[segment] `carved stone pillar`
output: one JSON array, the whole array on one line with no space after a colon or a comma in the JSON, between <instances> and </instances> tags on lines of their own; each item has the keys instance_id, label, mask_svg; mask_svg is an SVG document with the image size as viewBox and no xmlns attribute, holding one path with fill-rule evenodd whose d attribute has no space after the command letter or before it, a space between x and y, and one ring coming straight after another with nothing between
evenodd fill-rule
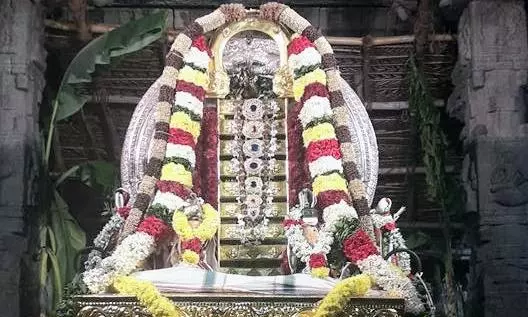
<instances>
[{"instance_id":1,"label":"carved stone pillar","mask_svg":"<svg viewBox=\"0 0 528 317\"><path fill-rule=\"evenodd\" d=\"M526 313L528 309L528 245L526 241L528 234L528 137L526 121L526 102L523 98L523 87L527 82L528 59L527 24L524 2L519 0L470 1L462 16L459 25L459 59L453 75L455 90L449 101L448 112L466 123L462 137L465 141L467 152L465 160L463 177L467 194L467 211L478 214L478 244L475 256L474 282L478 281L483 299L479 298L474 302L483 309L483 316L512 316Z\"/></svg>"},{"instance_id":2,"label":"carved stone pillar","mask_svg":"<svg viewBox=\"0 0 528 317\"><path fill-rule=\"evenodd\" d=\"M37 143L39 139L38 120L38 108L44 86L45 52L43 45L44 27L40 0L0 0L0 225L0 305L2 309L0 315L8 317L25 316L38 316L38 272L36 259L29 250L36 251L30 247L37 242L38 233L31 219L36 219L37 213L35 200L37 175L39 163Z\"/></svg>"}]
</instances>

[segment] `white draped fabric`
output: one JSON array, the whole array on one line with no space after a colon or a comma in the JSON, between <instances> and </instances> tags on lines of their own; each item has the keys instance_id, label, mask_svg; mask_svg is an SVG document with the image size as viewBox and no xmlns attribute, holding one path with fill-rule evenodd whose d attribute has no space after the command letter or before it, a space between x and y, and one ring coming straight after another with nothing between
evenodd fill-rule
<instances>
[{"instance_id":1,"label":"white draped fabric","mask_svg":"<svg viewBox=\"0 0 528 317\"><path fill-rule=\"evenodd\" d=\"M329 278L325 279L314 278L306 274L281 275L273 276L253 276L229 274L212 271L208 271L195 267L184 265L163 269L137 272L133 275L138 279L152 282L161 292L169 293L190 292L222 292L229 293L238 292L253 293L269 295L293 295L300 294L325 296L335 285L337 280Z\"/></svg>"}]
</instances>

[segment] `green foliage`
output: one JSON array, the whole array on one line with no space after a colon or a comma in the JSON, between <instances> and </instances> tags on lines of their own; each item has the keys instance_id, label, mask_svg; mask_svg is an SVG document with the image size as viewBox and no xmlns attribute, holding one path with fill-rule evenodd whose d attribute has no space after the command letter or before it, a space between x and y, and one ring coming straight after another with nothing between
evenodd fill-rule
<instances>
[{"instance_id":1,"label":"green foliage","mask_svg":"<svg viewBox=\"0 0 528 317\"><path fill-rule=\"evenodd\" d=\"M70 116L79 111L87 100L88 96L83 96L77 93L74 84L90 82L97 65L105 65L110 64L112 58L128 54L139 50L159 39L164 32L165 28L167 13L166 11L161 11L137 20L130 21L122 26L100 36L89 43L78 53L69 65L64 75L56 98L57 106L56 120L61 120Z\"/></svg>"},{"instance_id":2,"label":"green foliage","mask_svg":"<svg viewBox=\"0 0 528 317\"><path fill-rule=\"evenodd\" d=\"M57 306L56 315L58 317L74 317L76 313L74 307L74 303L73 296L79 295L88 294L88 290L86 286L83 282L80 274L77 274L72 281L72 282L65 286L64 290L64 294L61 301Z\"/></svg>"},{"instance_id":3,"label":"green foliage","mask_svg":"<svg viewBox=\"0 0 528 317\"><path fill-rule=\"evenodd\" d=\"M79 264L75 262L79 253L86 245L85 233L71 214L68 206L57 189L66 179L76 179L102 193L107 193L113 189L117 173L116 167L106 162L91 162L75 166L58 177L54 177L50 170L49 161L56 121L67 118L82 109L88 97L81 95L75 90L75 84L90 82L97 65L108 65L113 58L137 51L159 39L163 33L166 25L166 12L159 12L128 23L93 40L80 51L67 68L52 106L53 110L48 130L42 134L47 136L46 144L43 150L41 200L42 212L40 224L40 285L46 301L43 305L43 310L51 316L57 307L57 316L71 316L71 296L82 290L76 275ZM59 306L59 301L63 296L63 289L73 278L74 282L64 289L65 299Z\"/></svg>"},{"instance_id":4,"label":"green foliage","mask_svg":"<svg viewBox=\"0 0 528 317\"><path fill-rule=\"evenodd\" d=\"M447 194L445 168L445 156L447 145L447 138L440 125L441 116L426 85L423 75L417 66L414 57L411 57L408 63L409 75L409 107L417 126L422 153L423 161L426 171L426 178L428 198L433 201L440 201L445 199Z\"/></svg>"}]
</instances>

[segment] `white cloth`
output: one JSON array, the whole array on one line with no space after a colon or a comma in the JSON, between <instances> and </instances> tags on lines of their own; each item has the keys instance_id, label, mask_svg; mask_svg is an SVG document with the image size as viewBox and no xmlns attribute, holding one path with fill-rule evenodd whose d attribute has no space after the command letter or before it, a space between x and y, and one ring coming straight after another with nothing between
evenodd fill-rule
<instances>
[{"instance_id":1,"label":"white cloth","mask_svg":"<svg viewBox=\"0 0 528 317\"><path fill-rule=\"evenodd\" d=\"M141 280L151 281L161 292L239 292L254 293L274 295L300 294L313 295L326 295L335 285L337 280L329 278L325 279L315 278L305 274L282 275L272 276L251 276L221 273L214 271L207 271L202 269L182 264L175 267L155 270L136 272L133 276Z\"/></svg>"}]
</instances>

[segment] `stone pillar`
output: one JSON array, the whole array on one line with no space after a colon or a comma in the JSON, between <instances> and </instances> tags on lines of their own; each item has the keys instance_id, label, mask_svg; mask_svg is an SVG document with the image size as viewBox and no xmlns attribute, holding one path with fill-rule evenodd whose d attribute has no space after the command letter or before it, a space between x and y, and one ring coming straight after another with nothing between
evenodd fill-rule
<instances>
[{"instance_id":1,"label":"stone pillar","mask_svg":"<svg viewBox=\"0 0 528 317\"><path fill-rule=\"evenodd\" d=\"M463 174L467 196L467 211L478 214L478 245L476 249L474 283L477 279L482 297L474 303L482 308L484 316L517 316L527 314L528 310L528 213L528 137L526 119L526 101L523 97L523 86L527 84L528 64L528 43L526 14L523 0L479 0L470 2L462 15L459 26L459 60L453 76L455 90L448 103L448 112L466 123L463 136L467 151Z\"/></svg>"},{"instance_id":2,"label":"stone pillar","mask_svg":"<svg viewBox=\"0 0 528 317\"><path fill-rule=\"evenodd\" d=\"M36 183L40 159L37 154L39 150L38 110L44 84L45 54L43 43L44 30L42 8L39 0L0 0L0 286L0 296L1 316L9 317L26 316L38 316L38 311L27 309L38 302L38 287L37 260L34 255L35 249L31 248L37 240L30 238L37 236L35 224L30 221L38 215L35 201L36 191Z\"/></svg>"}]
</instances>

